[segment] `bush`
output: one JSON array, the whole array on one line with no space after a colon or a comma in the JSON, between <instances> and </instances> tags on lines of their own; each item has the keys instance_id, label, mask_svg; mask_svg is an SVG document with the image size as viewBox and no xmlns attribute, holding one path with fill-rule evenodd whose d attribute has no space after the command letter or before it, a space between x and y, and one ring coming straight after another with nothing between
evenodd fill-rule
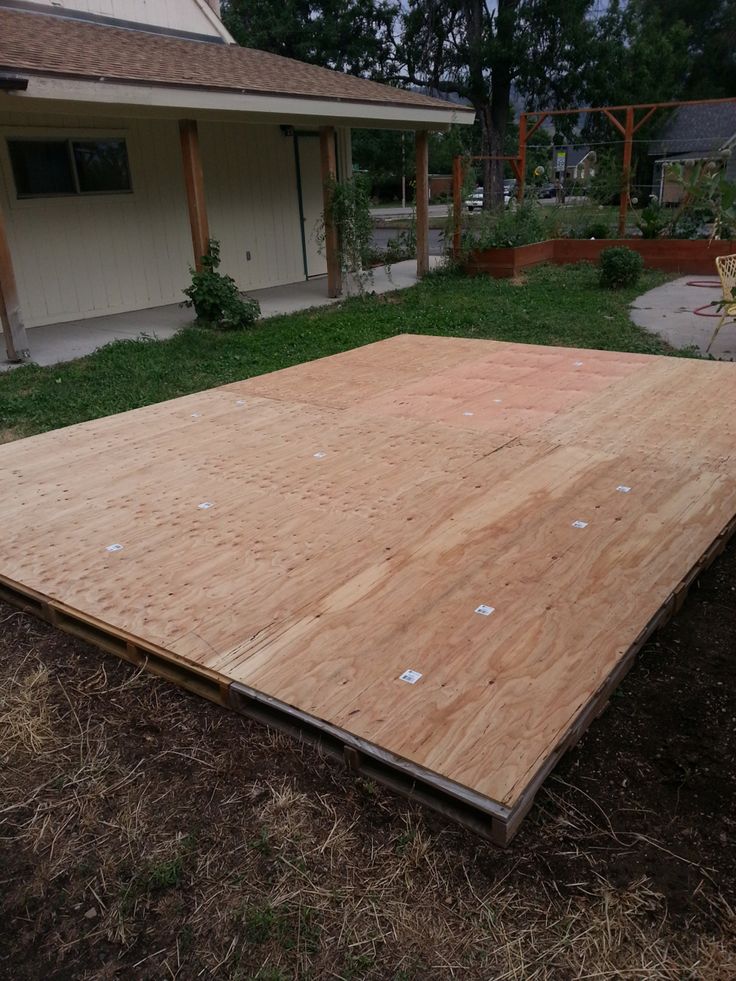
<instances>
[{"instance_id":1,"label":"bush","mask_svg":"<svg viewBox=\"0 0 736 981\"><path fill-rule=\"evenodd\" d=\"M370 266L373 256L373 224L369 184L364 175L357 174L352 178L343 182L330 178L325 184L330 200L329 218L336 227L338 239L338 259L341 271L356 284L359 293L364 292L372 277ZM326 232L325 219L323 214L317 233L318 246L323 255L326 251Z\"/></svg>"},{"instance_id":2,"label":"bush","mask_svg":"<svg viewBox=\"0 0 736 981\"><path fill-rule=\"evenodd\" d=\"M654 239L658 238L668 223L668 216L665 209L659 202L655 195L651 195L649 204L643 208L640 217L636 223L641 232L644 239Z\"/></svg>"},{"instance_id":3,"label":"bush","mask_svg":"<svg viewBox=\"0 0 736 981\"><path fill-rule=\"evenodd\" d=\"M415 257L417 248L416 233L416 222L415 217L412 217L410 227L401 231L398 235L390 239L387 243L384 255L384 264L387 266Z\"/></svg>"},{"instance_id":4,"label":"bush","mask_svg":"<svg viewBox=\"0 0 736 981\"><path fill-rule=\"evenodd\" d=\"M187 297L184 305L194 308L197 320L201 324L221 329L232 330L245 328L252 325L260 316L260 307L257 301L243 295L232 277L217 272L221 262L219 242L211 238L208 243L208 251L202 258L202 271L191 269L192 281L191 285L183 291Z\"/></svg>"},{"instance_id":5,"label":"bush","mask_svg":"<svg viewBox=\"0 0 736 981\"><path fill-rule=\"evenodd\" d=\"M601 221L596 221L587 226L584 237L588 239L606 239L610 237L610 229L608 223Z\"/></svg>"},{"instance_id":6,"label":"bush","mask_svg":"<svg viewBox=\"0 0 736 981\"><path fill-rule=\"evenodd\" d=\"M631 249L624 247L615 247L602 250L600 257L600 285L606 288L615 289L635 285L638 281L643 270L643 261L641 255Z\"/></svg>"},{"instance_id":7,"label":"bush","mask_svg":"<svg viewBox=\"0 0 736 981\"><path fill-rule=\"evenodd\" d=\"M510 206L500 213L494 212L482 212L465 238L463 247L468 251L520 246L543 241L549 237L548 230L543 218L540 206L533 200L525 200L515 207Z\"/></svg>"}]
</instances>

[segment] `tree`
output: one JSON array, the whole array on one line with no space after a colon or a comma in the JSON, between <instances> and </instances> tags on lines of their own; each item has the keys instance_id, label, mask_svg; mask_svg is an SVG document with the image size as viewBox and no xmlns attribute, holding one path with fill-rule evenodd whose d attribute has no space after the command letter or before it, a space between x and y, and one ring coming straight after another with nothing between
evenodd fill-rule
<instances>
[{"instance_id":1,"label":"tree","mask_svg":"<svg viewBox=\"0 0 736 981\"><path fill-rule=\"evenodd\" d=\"M530 105L570 105L578 93L581 82L578 70L585 61L593 34L592 23L587 17L593 0L413 0L409 0L404 16L404 30L397 57L402 66L398 76L402 82L422 85L437 93L452 93L469 102L476 111L481 131L481 153L485 156L503 156L509 120L512 86L528 99ZM502 202L502 162L484 162L485 205Z\"/></svg>"},{"instance_id":2,"label":"tree","mask_svg":"<svg viewBox=\"0 0 736 981\"><path fill-rule=\"evenodd\" d=\"M239 44L260 49L356 75L382 79L393 72L391 61L394 48L394 29L399 6L389 0L281 0L226 0L223 4L223 20Z\"/></svg>"},{"instance_id":3,"label":"tree","mask_svg":"<svg viewBox=\"0 0 736 981\"><path fill-rule=\"evenodd\" d=\"M608 7L596 22L595 36L591 44L589 61L585 71L584 92L587 103L594 106L621 105L675 100L684 97L690 65L690 57L688 48L690 31L682 21L662 14L650 0L610 0ZM586 135L606 138L603 133L611 134L607 120L592 115L586 122Z\"/></svg>"},{"instance_id":4,"label":"tree","mask_svg":"<svg viewBox=\"0 0 736 981\"><path fill-rule=\"evenodd\" d=\"M652 11L658 13L663 24L680 24L687 32L687 61L683 65L684 83L682 91L685 98L715 98L733 96L736 91L736 0L653 0L648 0L647 5Z\"/></svg>"},{"instance_id":5,"label":"tree","mask_svg":"<svg viewBox=\"0 0 736 981\"><path fill-rule=\"evenodd\" d=\"M669 101L685 98L692 64L691 46L691 29L680 19L672 14L670 2L659 4L653 0L609 0L608 6L598 18L585 78L585 101L592 106L621 105ZM582 134L587 142L605 144L600 152L593 190L600 200L616 201L620 190L622 146L620 136L601 112L585 117ZM632 163L635 184L650 185L652 165L647 152L647 142L661 126L666 116L659 111L636 135Z\"/></svg>"}]
</instances>

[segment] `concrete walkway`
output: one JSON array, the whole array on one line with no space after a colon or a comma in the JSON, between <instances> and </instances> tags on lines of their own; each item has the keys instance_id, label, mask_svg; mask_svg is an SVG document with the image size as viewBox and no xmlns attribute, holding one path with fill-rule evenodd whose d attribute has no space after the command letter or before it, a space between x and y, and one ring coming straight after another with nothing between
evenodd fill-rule
<instances>
[{"instance_id":1,"label":"concrete walkway","mask_svg":"<svg viewBox=\"0 0 736 981\"><path fill-rule=\"evenodd\" d=\"M629 310L632 321L644 329L661 337L672 346L679 349L694 348L705 354L711 336L718 323L718 316L702 316L694 313L695 309L706 307L701 313L716 313L716 307L708 308L708 304L721 299L720 285L714 276L702 275L690 275L654 288L636 299ZM713 357L723 360L736 360L736 321L726 320L710 352ZM694 282L713 282L712 288L687 285Z\"/></svg>"},{"instance_id":2,"label":"concrete walkway","mask_svg":"<svg viewBox=\"0 0 736 981\"><path fill-rule=\"evenodd\" d=\"M145 337L164 340L174 336L180 328L193 322L193 312L177 303L138 311L78 320L66 323L31 328L27 331L32 361L40 365L51 365L80 358L115 340ZM319 277L311 280L250 292L260 303L263 318L289 313L339 302L326 296L326 277ZM415 260L394 264L389 275L383 267L373 270L373 283L366 286L368 292L382 293L415 285L417 281ZM0 372L16 366L3 360L0 363ZM430 256L430 266L436 266L441 261L439 257ZM0 339L0 350L5 351Z\"/></svg>"}]
</instances>

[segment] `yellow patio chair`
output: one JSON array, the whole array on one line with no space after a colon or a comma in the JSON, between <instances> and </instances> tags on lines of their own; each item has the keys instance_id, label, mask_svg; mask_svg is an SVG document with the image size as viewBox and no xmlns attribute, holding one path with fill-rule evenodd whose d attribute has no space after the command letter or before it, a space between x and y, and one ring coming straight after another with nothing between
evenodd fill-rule
<instances>
[{"instance_id":1,"label":"yellow patio chair","mask_svg":"<svg viewBox=\"0 0 736 981\"><path fill-rule=\"evenodd\" d=\"M721 282L723 298L722 315L709 342L705 353L709 352L724 322L730 318L736 319L736 297L733 292L736 287L736 254L720 256L715 259L717 269Z\"/></svg>"}]
</instances>

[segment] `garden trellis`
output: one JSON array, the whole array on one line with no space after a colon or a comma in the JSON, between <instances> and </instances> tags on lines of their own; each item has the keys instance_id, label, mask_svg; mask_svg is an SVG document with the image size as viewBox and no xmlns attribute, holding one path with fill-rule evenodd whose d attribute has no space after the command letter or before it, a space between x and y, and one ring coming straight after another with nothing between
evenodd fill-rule
<instances>
[{"instance_id":1,"label":"garden trellis","mask_svg":"<svg viewBox=\"0 0 736 981\"><path fill-rule=\"evenodd\" d=\"M580 107L565 109L530 110L521 113L519 121L519 145L517 156L455 156L453 163L453 253L458 256L460 250L461 230L462 190L466 163L482 160L505 161L509 163L517 179L517 199L522 200L525 191L527 151L529 140L548 118L556 116L602 113L622 136L623 152L618 227L619 236L624 237L630 199L631 165L634 136L653 116L659 109L670 109L693 105L736 103L736 97L725 98L660 102L599 107Z\"/></svg>"}]
</instances>

